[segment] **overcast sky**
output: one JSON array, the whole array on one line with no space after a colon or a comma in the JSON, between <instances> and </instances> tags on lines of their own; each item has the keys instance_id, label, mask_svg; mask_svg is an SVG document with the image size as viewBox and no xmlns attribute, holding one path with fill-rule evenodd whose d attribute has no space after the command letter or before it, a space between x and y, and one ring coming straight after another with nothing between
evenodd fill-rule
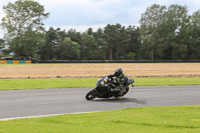
<instances>
[{"instance_id":1,"label":"overcast sky","mask_svg":"<svg viewBox=\"0 0 200 133\"><path fill-rule=\"evenodd\" d=\"M184 6L185 4L188 8L190 15L196 11L200 10L200 0L35 0L45 7L46 12L50 12L50 16L45 22L45 27L49 27L51 26L56 28L59 27L63 29L69 30L71 28L76 29L76 31L85 32L90 26L95 30L100 27L102 28L108 24L114 24L119 23L126 26L129 25L138 25L142 13L144 13L147 7L151 6L152 4L156 4L168 6L174 4L178 4ZM2 11L2 7L10 2L14 3L17 0L0 0L0 23L2 18L6 14ZM2 31L0 31L0 36L2 36Z\"/></svg>"}]
</instances>

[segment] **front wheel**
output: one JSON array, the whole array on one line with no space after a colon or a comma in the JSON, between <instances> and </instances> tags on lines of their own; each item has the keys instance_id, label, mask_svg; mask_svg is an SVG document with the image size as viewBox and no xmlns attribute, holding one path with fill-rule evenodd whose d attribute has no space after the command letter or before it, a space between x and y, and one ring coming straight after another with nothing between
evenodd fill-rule
<instances>
[{"instance_id":1,"label":"front wheel","mask_svg":"<svg viewBox=\"0 0 200 133\"><path fill-rule=\"evenodd\" d=\"M96 90L94 89L90 91L86 94L85 98L88 100L92 100L97 97L94 95L96 94Z\"/></svg>"}]
</instances>

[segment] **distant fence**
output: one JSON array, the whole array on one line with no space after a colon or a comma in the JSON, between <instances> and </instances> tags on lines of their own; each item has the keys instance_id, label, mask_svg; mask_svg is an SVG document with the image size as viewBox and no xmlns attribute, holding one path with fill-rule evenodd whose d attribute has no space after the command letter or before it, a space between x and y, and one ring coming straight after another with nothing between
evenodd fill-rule
<instances>
[{"instance_id":1,"label":"distant fence","mask_svg":"<svg viewBox=\"0 0 200 133\"><path fill-rule=\"evenodd\" d=\"M40 63L200 63L200 60L190 60L186 61L180 60L0 60L0 64L23 64Z\"/></svg>"},{"instance_id":2,"label":"distant fence","mask_svg":"<svg viewBox=\"0 0 200 133\"><path fill-rule=\"evenodd\" d=\"M33 62L30 60L0 60L0 64L31 64Z\"/></svg>"},{"instance_id":3,"label":"distant fence","mask_svg":"<svg viewBox=\"0 0 200 133\"><path fill-rule=\"evenodd\" d=\"M200 60L192 60L188 61L178 60L152 60L154 61L150 60L55 60L57 61L53 60L32 60L32 63L196 63L194 62L200 63Z\"/></svg>"}]
</instances>

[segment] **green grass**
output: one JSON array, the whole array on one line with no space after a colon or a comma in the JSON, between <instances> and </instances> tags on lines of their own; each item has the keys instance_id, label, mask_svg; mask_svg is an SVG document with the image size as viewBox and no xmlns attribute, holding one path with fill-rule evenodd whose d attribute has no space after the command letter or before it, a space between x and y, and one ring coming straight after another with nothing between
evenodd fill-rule
<instances>
[{"instance_id":1,"label":"green grass","mask_svg":"<svg viewBox=\"0 0 200 133\"><path fill-rule=\"evenodd\" d=\"M24 89L33 89L52 88L80 88L91 87L95 87L96 83L96 82L98 78L56 78L54 79L0 79L0 90L5 90ZM154 86L173 85L200 85L200 78L134 78L135 82L134 85L137 86Z\"/></svg>"},{"instance_id":2,"label":"green grass","mask_svg":"<svg viewBox=\"0 0 200 133\"><path fill-rule=\"evenodd\" d=\"M163 107L149 107L131 108L120 110L100 112L83 114L71 114L55 116L38 118L21 119L15 120L4 121L0 121L0 132L3 133L200 133L200 104L195 106L185 106Z\"/></svg>"},{"instance_id":3,"label":"green grass","mask_svg":"<svg viewBox=\"0 0 200 133\"><path fill-rule=\"evenodd\" d=\"M0 90L5 90L22 89L34 89L51 88L69 88L92 87L95 85L95 80L97 79L89 78L69 78L65 79L61 78L56 78L54 79L1 79L0 82Z\"/></svg>"}]
</instances>

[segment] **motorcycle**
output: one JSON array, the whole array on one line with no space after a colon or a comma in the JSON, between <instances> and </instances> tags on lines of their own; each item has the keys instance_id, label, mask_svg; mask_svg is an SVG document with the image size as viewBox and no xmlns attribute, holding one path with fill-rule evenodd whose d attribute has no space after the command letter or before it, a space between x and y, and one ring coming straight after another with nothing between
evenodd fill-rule
<instances>
[{"instance_id":1,"label":"motorcycle","mask_svg":"<svg viewBox=\"0 0 200 133\"><path fill-rule=\"evenodd\" d=\"M117 79L118 78L113 77L115 78L109 78L106 76L103 77L97 80L96 85L96 87L87 93L85 97L88 100L93 100L95 98L108 98L113 97L117 98L118 96L118 92L116 91L110 91L114 88L118 86ZM134 79L128 78L128 85L132 85L132 87L134 87L133 83L136 81L132 80ZM129 88L127 88L123 94L122 96L124 96L129 90Z\"/></svg>"}]
</instances>

